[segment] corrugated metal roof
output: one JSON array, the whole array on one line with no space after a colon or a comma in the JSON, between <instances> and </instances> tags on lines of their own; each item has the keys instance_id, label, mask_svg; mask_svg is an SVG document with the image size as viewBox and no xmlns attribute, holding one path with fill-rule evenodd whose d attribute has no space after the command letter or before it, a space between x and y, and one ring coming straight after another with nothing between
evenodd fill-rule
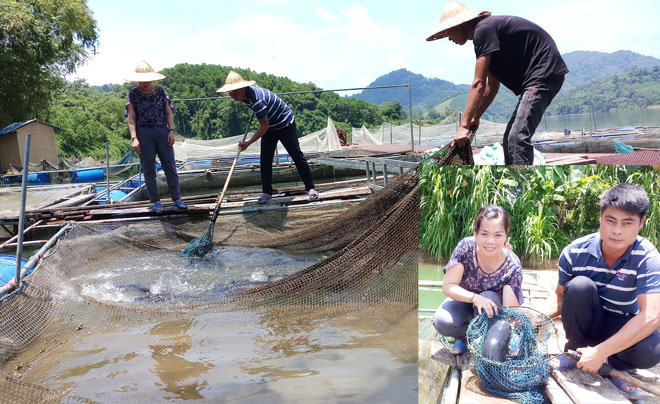
<instances>
[{"instance_id":1,"label":"corrugated metal roof","mask_svg":"<svg viewBox=\"0 0 660 404\"><path fill-rule=\"evenodd\" d=\"M613 154L608 156L598 157L596 160L596 164L609 165L660 165L660 151L644 151L642 152L638 152L626 154Z\"/></svg>"},{"instance_id":2,"label":"corrugated metal roof","mask_svg":"<svg viewBox=\"0 0 660 404\"><path fill-rule=\"evenodd\" d=\"M36 119L32 119L27 121L14 123L4 128L0 129L0 135L3 135L14 132L20 128L33 122L37 120ZM54 128L56 132L63 130L63 129L53 125L44 122L40 122L40 123Z\"/></svg>"},{"instance_id":3,"label":"corrugated metal roof","mask_svg":"<svg viewBox=\"0 0 660 404\"><path fill-rule=\"evenodd\" d=\"M1 135L7 134L13 132L26 125L35 121L35 119L34 119L22 122L14 123L4 128L0 129L0 135Z\"/></svg>"}]
</instances>

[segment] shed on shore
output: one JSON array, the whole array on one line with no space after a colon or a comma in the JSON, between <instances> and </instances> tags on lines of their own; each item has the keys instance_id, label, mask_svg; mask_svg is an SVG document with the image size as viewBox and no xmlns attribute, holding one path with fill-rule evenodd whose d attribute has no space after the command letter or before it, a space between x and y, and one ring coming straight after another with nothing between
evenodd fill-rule
<instances>
[{"instance_id":1,"label":"shed on shore","mask_svg":"<svg viewBox=\"0 0 660 404\"><path fill-rule=\"evenodd\" d=\"M7 172L10 166L24 168L25 140L27 134L31 134L30 163L37 164L43 160L47 161L53 165L57 166L58 162L57 144L55 138L55 132L61 129L52 125L34 119L26 121L12 124L4 128L0 129L0 171Z\"/></svg>"}]
</instances>

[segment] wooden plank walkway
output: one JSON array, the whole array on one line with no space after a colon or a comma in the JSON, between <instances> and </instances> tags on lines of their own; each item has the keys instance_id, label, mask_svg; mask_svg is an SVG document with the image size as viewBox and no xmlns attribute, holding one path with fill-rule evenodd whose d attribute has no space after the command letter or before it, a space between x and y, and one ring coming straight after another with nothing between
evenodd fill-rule
<instances>
[{"instance_id":1,"label":"wooden plank walkway","mask_svg":"<svg viewBox=\"0 0 660 404\"><path fill-rule=\"evenodd\" d=\"M107 205L72 206L60 205L38 210L31 210L26 212L26 220L30 222L45 219L50 221L61 220L76 220L103 219L119 214L128 217L136 217L152 215L152 204L148 201L137 201L135 202L125 202ZM223 209L236 209L256 206L300 205L309 203L304 187L289 187L276 190L279 195L272 199L268 205L257 205L257 199L262 193L254 190L246 191L229 191L228 197L222 205ZM343 181L316 185L320 193L319 201L326 201L338 199L349 200L371 194L372 190L367 185L366 179ZM218 194L208 194L181 198L189 204L188 211L181 211L172 206L170 199L161 199L164 205L164 215L175 213L180 214L204 214L214 209ZM18 222L18 212L5 212L0 215L0 222Z\"/></svg>"}]
</instances>

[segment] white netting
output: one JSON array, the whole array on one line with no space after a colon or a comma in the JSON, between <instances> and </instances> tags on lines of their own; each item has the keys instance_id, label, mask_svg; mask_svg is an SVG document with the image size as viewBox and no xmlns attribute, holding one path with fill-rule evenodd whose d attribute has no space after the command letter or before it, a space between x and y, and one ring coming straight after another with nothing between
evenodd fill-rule
<instances>
[{"instance_id":1,"label":"white netting","mask_svg":"<svg viewBox=\"0 0 660 404\"><path fill-rule=\"evenodd\" d=\"M235 153L239 142L242 138L243 134L212 140L199 140L187 139L181 143L175 143L174 150L176 159L182 161L197 159L212 158ZM339 139L332 120L328 116L328 124L326 128L299 138L300 147L303 153L314 153L340 150L341 148ZM244 155L259 155L260 149L260 140L259 140L240 154ZM284 147L278 142L278 153L283 154L287 153ZM253 135L253 133L249 133L248 138Z\"/></svg>"},{"instance_id":2,"label":"white netting","mask_svg":"<svg viewBox=\"0 0 660 404\"><path fill-rule=\"evenodd\" d=\"M379 128L373 129L368 129L363 126L360 128L353 128L352 133L352 143L361 145L384 144L399 144L410 145L412 140L415 145L440 146L449 142L455 135L458 128L458 112L447 118L439 124L428 126L413 125L411 137L411 128L410 123L396 126L388 123L383 123ZM476 139L480 143L491 143L500 139L506 128L507 123L497 123L485 120L481 120Z\"/></svg>"}]
</instances>

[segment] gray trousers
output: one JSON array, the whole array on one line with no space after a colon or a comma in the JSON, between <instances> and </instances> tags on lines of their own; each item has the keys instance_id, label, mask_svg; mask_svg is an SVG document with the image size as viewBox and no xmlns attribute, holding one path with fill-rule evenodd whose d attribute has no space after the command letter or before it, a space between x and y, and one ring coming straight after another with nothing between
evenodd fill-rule
<instances>
[{"instance_id":1,"label":"gray trousers","mask_svg":"<svg viewBox=\"0 0 660 404\"><path fill-rule=\"evenodd\" d=\"M545 111L561 88L564 80L564 76L557 76L544 82L525 89L521 96L508 124L503 139L503 147L506 165L533 165L534 149L532 142L532 137L542 118Z\"/></svg>"},{"instance_id":2,"label":"gray trousers","mask_svg":"<svg viewBox=\"0 0 660 404\"><path fill-rule=\"evenodd\" d=\"M606 340L617 332L632 318L607 311L602 308L596 284L590 278L578 275L565 284L561 308L562 320L568 341L565 348L574 350L581 347L594 346ZM660 362L660 334L657 330L632 346L613 355L608 358L608 363L617 370L626 370L638 368L644 369L653 367Z\"/></svg>"},{"instance_id":3,"label":"gray trousers","mask_svg":"<svg viewBox=\"0 0 660 404\"><path fill-rule=\"evenodd\" d=\"M168 128L146 128L137 128L137 137L140 144L140 160L150 201L153 203L160 201L156 177L155 155L157 154L160 160L161 166L165 173L171 197L174 202L182 198L181 197L178 176L176 169L174 153L173 148L167 144Z\"/></svg>"},{"instance_id":4,"label":"gray trousers","mask_svg":"<svg viewBox=\"0 0 660 404\"><path fill-rule=\"evenodd\" d=\"M471 303L461 302L455 301L450 298L446 299L435 312L433 323L434 327L440 335L451 337L464 341L466 340L466 333L469 323L478 312L477 308ZM502 306L502 295L492 291L484 291L478 295L488 298L497 304L498 308Z\"/></svg>"}]
</instances>

